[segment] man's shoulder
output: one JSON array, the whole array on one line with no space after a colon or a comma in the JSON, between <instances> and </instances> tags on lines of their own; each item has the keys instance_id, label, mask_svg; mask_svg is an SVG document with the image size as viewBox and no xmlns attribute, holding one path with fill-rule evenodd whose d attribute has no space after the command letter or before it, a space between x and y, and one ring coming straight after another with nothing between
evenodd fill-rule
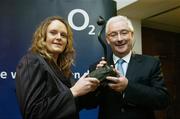
<instances>
[{"instance_id":1,"label":"man's shoulder","mask_svg":"<svg viewBox=\"0 0 180 119\"><path fill-rule=\"evenodd\" d=\"M145 54L133 54L132 57L136 59L141 60L154 61L159 61L159 58L156 56L149 55Z\"/></svg>"}]
</instances>

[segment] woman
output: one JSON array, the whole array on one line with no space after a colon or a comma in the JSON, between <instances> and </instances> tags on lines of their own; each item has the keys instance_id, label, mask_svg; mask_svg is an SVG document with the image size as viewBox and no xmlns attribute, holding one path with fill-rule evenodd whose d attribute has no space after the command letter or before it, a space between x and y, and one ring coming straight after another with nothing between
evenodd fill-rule
<instances>
[{"instance_id":1,"label":"woman","mask_svg":"<svg viewBox=\"0 0 180 119\"><path fill-rule=\"evenodd\" d=\"M99 81L95 78L87 77L84 75L74 84L71 78L72 74L71 69L71 65L73 64L75 51L73 47L73 43L72 32L69 26L66 21L61 18L57 16L53 16L46 19L42 22L35 32L33 37L33 41L28 53L23 57L17 67L16 74L16 88L18 100L22 114L24 119L74 119L78 118L78 111L77 107L80 102L77 101L79 96L82 96L90 92L95 90L99 84Z\"/></svg>"}]
</instances>

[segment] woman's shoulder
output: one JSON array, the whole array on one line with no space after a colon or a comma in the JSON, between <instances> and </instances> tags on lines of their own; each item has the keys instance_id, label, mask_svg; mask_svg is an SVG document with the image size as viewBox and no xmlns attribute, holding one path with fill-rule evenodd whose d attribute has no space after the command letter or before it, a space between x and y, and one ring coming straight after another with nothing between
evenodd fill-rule
<instances>
[{"instance_id":1,"label":"woman's shoulder","mask_svg":"<svg viewBox=\"0 0 180 119\"><path fill-rule=\"evenodd\" d=\"M45 59L38 53L28 51L25 55L21 58L20 63L31 64L40 64L43 62L41 61Z\"/></svg>"}]
</instances>

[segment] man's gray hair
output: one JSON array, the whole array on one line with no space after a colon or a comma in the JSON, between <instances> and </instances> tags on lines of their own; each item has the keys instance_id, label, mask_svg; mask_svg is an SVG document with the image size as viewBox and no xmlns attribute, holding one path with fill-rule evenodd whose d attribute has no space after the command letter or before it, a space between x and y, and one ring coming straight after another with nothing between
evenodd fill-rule
<instances>
[{"instance_id":1,"label":"man's gray hair","mask_svg":"<svg viewBox=\"0 0 180 119\"><path fill-rule=\"evenodd\" d=\"M125 16L118 15L118 16L111 17L108 21L107 20L105 31L107 35L108 32L110 23L120 21L125 21L127 23L130 30L130 31L134 32L134 30L131 20Z\"/></svg>"}]
</instances>

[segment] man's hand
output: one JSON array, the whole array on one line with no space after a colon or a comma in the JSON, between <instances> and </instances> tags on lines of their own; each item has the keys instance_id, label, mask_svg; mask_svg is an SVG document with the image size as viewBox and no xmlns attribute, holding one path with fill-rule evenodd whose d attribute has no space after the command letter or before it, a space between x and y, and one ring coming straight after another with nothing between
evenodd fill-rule
<instances>
[{"instance_id":1,"label":"man's hand","mask_svg":"<svg viewBox=\"0 0 180 119\"><path fill-rule=\"evenodd\" d=\"M117 77L108 76L105 78L111 82L113 83L108 83L108 86L115 91L120 92L124 91L126 88L128 84L128 79L127 78L123 76Z\"/></svg>"},{"instance_id":2,"label":"man's hand","mask_svg":"<svg viewBox=\"0 0 180 119\"><path fill-rule=\"evenodd\" d=\"M97 69L106 65L108 63L106 62L104 57L102 57L100 62L97 64L96 69Z\"/></svg>"}]
</instances>

